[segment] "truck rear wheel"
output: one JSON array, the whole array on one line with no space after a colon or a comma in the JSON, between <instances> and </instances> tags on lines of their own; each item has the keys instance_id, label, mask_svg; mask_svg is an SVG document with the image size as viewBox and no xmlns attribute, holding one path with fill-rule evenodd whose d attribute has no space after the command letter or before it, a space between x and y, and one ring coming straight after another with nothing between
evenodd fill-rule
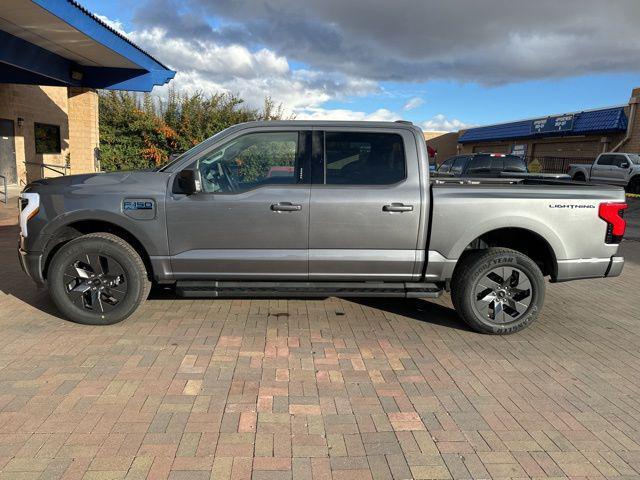
<instances>
[{"instance_id":1,"label":"truck rear wheel","mask_svg":"<svg viewBox=\"0 0 640 480\"><path fill-rule=\"evenodd\" d=\"M129 244L119 237L108 233L94 233L81 236L63 245L53 258L48 273L49 293L54 303L63 315L74 322L91 325L106 325L120 322L132 314L135 310L148 296L151 284L147 277L146 268L140 256Z\"/></svg>"},{"instance_id":2,"label":"truck rear wheel","mask_svg":"<svg viewBox=\"0 0 640 480\"><path fill-rule=\"evenodd\" d=\"M535 321L544 302L545 288L544 278L538 266L528 257L516 251L503 248L491 248L468 253L462 257L454 272L451 285L453 305L458 313L469 326L478 332L494 334L510 334L523 329Z\"/></svg>"},{"instance_id":3,"label":"truck rear wheel","mask_svg":"<svg viewBox=\"0 0 640 480\"><path fill-rule=\"evenodd\" d=\"M627 192L633 194L640 194L640 177L633 177L630 181L627 186Z\"/></svg>"}]
</instances>

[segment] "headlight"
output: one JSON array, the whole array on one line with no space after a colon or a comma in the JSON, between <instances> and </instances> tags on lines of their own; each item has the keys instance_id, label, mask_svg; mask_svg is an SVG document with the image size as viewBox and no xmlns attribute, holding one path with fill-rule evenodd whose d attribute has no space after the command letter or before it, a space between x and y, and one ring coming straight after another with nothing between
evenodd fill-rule
<instances>
[{"instance_id":1,"label":"headlight","mask_svg":"<svg viewBox=\"0 0 640 480\"><path fill-rule=\"evenodd\" d=\"M21 193L19 198L20 204L19 222L22 236L27 237L28 236L27 223L32 218L38 213L39 209L40 201L38 193L25 193Z\"/></svg>"}]
</instances>

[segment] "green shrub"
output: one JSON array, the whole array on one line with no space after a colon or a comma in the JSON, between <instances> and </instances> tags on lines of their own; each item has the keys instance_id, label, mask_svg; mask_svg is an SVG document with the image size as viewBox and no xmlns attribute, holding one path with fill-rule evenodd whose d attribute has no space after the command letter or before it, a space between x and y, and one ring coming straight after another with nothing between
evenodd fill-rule
<instances>
[{"instance_id":1,"label":"green shrub","mask_svg":"<svg viewBox=\"0 0 640 480\"><path fill-rule=\"evenodd\" d=\"M267 98L262 110L248 108L238 96L227 94L216 94L208 96L202 93L191 94L180 94L170 89L166 100L158 100L147 94L142 95L128 92L99 91L100 162L102 170L107 171L141 169L153 168L166 162L170 155L182 153L223 129L238 123L254 120L274 120L282 118L282 109Z\"/></svg>"}]
</instances>

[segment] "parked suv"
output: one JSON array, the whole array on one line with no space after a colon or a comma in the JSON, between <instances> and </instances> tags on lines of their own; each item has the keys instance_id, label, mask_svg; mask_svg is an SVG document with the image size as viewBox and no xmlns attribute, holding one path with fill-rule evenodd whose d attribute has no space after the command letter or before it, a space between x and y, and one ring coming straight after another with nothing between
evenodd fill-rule
<instances>
[{"instance_id":1,"label":"parked suv","mask_svg":"<svg viewBox=\"0 0 640 480\"><path fill-rule=\"evenodd\" d=\"M458 155L451 157L441 164L440 168L436 171L436 176L470 176L524 178L538 178L562 180L570 180L569 176L565 174L547 173L529 173L526 161L523 157L510 154L494 153L477 153L473 154Z\"/></svg>"},{"instance_id":2,"label":"parked suv","mask_svg":"<svg viewBox=\"0 0 640 480\"><path fill-rule=\"evenodd\" d=\"M597 183L603 183L625 187L631 193L640 193L640 155L629 153L603 153L598 156L593 164L573 164L569 165L568 173L574 181L584 182L589 181Z\"/></svg>"},{"instance_id":3,"label":"parked suv","mask_svg":"<svg viewBox=\"0 0 640 480\"><path fill-rule=\"evenodd\" d=\"M65 317L85 324L111 324L127 318L146 298L152 282L175 286L177 293L186 297L347 296L433 298L450 289L454 306L464 320L477 331L499 334L511 333L532 324L543 306L546 276L553 282L620 275L625 260L616 253L626 226L621 214L626 207L623 189L519 178L430 178L422 130L406 123L285 121L247 123L231 127L200 144L157 171L88 174L38 180L28 185L21 195L19 252L23 269L39 284L47 284L52 300Z\"/></svg>"}]
</instances>

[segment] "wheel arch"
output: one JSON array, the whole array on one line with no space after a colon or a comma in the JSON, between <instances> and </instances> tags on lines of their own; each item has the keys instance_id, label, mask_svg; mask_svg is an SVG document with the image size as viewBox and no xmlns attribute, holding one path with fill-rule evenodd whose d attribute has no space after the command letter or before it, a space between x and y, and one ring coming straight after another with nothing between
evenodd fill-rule
<instances>
[{"instance_id":1,"label":"wheel arch","mask_svg":"<svg viewBox=\"0 0 640 480\"><path fill-rule=\"evenodd\" d=\"M497 247L510 248L526 255L533 259L540 267L544 275L550 276L554 281L557 276L558 270L558 260L566 258L565 250L561 240L555 232L547 226L540 224L529 219L508 218L499 225L490 223L479 227L456 242L448 256L459 260L467 251Z\"/></svg>"},{"instance_id":2,"label":"wheel arch","mask_svg":"<svg viewBox=\"0 0 640 480\"><path fill-rule=\"evenodd\" d=\"M554 280L557 276L558 262L554 250L547 240L539 234L531 230L517 227L505 227L486 232L477 237L468 244L463 253L478 250L498 247L511 249L519 252L530 258L538 265L544 276L549 276Z\"/></svg>"}]
</instances>

